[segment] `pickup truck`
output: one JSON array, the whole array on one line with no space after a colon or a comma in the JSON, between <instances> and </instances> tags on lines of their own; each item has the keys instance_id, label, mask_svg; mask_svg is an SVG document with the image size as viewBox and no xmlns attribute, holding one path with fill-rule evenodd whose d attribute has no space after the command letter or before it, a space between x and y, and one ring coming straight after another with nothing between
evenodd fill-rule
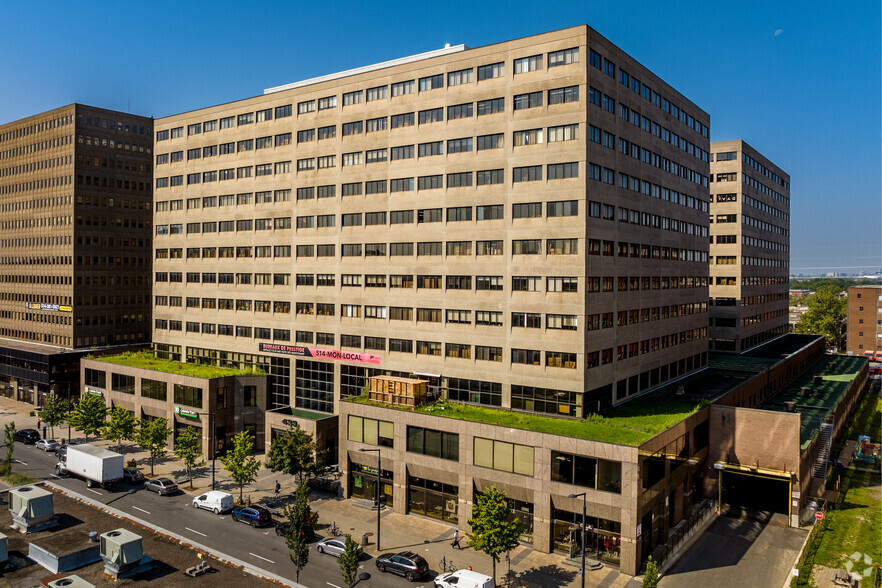
<instances>
[{"instance_id":1,"label":"pickup truck","mask_svg":"<svg viewBox=\"0 0 882 588\"><path fill-rule=\"evenodd\" d=\"M106 487L111 486L123 479L124 456L120 454L93 445L86 444L82 445L74 445L67 447L66 461L59 461L56 466L56 474L61 475L66 475L83 479L89 487L97 486Z\"/></svg>"}]
</instances>

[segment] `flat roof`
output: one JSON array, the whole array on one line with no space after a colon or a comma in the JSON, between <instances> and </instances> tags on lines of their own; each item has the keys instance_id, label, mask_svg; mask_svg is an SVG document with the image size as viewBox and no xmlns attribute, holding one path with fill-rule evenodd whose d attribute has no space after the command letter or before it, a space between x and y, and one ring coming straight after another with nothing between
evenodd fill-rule
<instances>
[{"instance_id":1,"label":"flat roof","mask_svg":"<svg viewBox=\"0 0 882 588\"><path fill-rule=\"evenodd\" d=\"M331 414L314 412L292 407L282 407L276 409L268 410L266 414L277 414L291 416L314 421L318 421L330 418L334 418L336 415Z\"/></svg>"},{"instance_id":2,"label":"flat roof","mask_svg":"<svg viewBox=\"0 0 882 588\"><path fill-rule=\"evenodd\" d=\"M126 353L117 355L83 358L108 363L161 372L178 374L197 378L210 379L225 377L247 375L266 375L261 372L231 368L186 363L156 358L150 350L137 353Z\"/></svg>"},{"instance_id":3,"label":"flat roof","mask_svg":"<svg viewBox=\"0 0 882 588\"><path fill-rule=\"evenodd\" d=\"M780 412L787 411L784 402L795 402L795 411L801 415L800 437L801 449L805 450L820 430L821 425L825 422L868 360L860 356L828 356L822 358L789 386L767 402L761 409ZM813 384L813 377L820 374L822 380L820 384ZM803 395L802 388L808 388L807 394Z\"/></svg>"}]
</instances>

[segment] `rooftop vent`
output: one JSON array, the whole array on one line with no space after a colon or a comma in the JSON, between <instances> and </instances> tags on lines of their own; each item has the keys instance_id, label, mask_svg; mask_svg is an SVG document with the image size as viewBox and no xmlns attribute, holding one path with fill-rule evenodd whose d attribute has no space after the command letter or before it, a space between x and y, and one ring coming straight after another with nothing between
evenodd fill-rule
<instances>
[{"instance_id":1,"label":"rooftop vent","mask_svg":"<svg viewBox=\"0 0 882 588\"><path fill-rule=\"evenodd\" d=\"M812 380L812 384L815 385L821 385L823 382L823 376L821 375L814 375Z\"/></svg>"},{"instance_id":2,"label":"rooftop vent","mask_svg":"<svg viewBox=\"0 0 882 588\"><path fill-rule=\"evenodd\" d=\"M66 577L55 580L46 584L50 588L95 588L95 586L76 575L71 575Z\"/></svg>"},{"instance_id":3,"label":"rooftop vent","mask_svg":"<svg viewBox=\"0 0 882 588\"><path fill-rule=\"evenodd\" d=\"M784 404L785 411L790 412L796 412L796 403L792 401L785 401Z\"/></svg>"}]
</instances>

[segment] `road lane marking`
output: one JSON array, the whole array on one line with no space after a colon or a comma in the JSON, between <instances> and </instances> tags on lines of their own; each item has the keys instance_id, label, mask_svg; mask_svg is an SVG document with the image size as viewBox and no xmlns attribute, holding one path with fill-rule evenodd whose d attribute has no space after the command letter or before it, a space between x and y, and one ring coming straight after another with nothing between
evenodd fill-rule
<instances>
[{"instance_id":1,"label":"road lane marking","mask_svg":"<svg viewBox=\"0 0 882 588\"><path fill-rule=\"evenodd\" d=\"M332 587L335 588L340 588L340 587L329 582L326 582L327 585Z\"/></svg>"},{"instance_id":2,"label":"road lane marking","mask_svg":"<svg viewBox=\"0 0 882 588\"><path fill-rule=\"evenodd\" d=\"M185 529L202 536L205 537L207 537L207 535L198 531L192 529L188 527L185 527Z\"/></svg>"},{"instance_id":3,"label":"road lane marking","mask_svg":"<svg viewBox=\"0 0 882 588\"><path fill-rule=\"evenodd\" d=\"M87 488L87 490L91 492L100 496L104 496L100 492Z\"/></svg>"},{"instance_id":4,"label":"road lane marking","mask_svg":"<svg viewBox=\"0 0 882 588\"><path fill-rule=\"evenodd\" d=\"M136 506L133 506L131 507L139 511L140 511L149 515L151 514L150 512L140 508Z\"/></svg>"},{"instance_id":5,"label":"road lane marking","mask_svg":"<svg viewBox=\"0 0 882 588\"><path fill-rule=\"evenodd\" d=\"M264 557L258 555L251 552L248 553L253 556L268 562L272 564L275 564L275 562Z\"/></svg>"},{"instance_id":6,"label":"road lane marking","mask_svg":"<svg viewBox=\"0 0 882 588\"><path fill-rule=\"evenodd\" d=\"M19 464L27 466L28 464L17 459L13 459L13 461Z\"/></svg>"}]
</instances>

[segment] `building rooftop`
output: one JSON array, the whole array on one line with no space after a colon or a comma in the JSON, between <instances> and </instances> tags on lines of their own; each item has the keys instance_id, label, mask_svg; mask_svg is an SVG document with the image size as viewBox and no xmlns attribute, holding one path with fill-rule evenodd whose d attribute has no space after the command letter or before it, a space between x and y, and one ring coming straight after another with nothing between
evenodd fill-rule
<instances>
[{"instance_id":1,"label":"building rooftop","mask_svg":"<svg viewBox=\"0 0 882 588\"><path fill-rule=\"evenodd\" d=\"M185 363L156 358L152 352L147 351L136 353L126 353L118 355L97 357L86 357L86 359L126 366L199 378L210 379L225 377L247 375L264 375L263 372Z\"/></svg>"},{"instance_id":2,"label":"building rooftop","mask_svg":"<svg viewBox=\"0 0 882 588\"><path fill-rule=\"evenodd\" d=\"M268 410L267 413L276 414L295 417L314 421L318 421L335 417L332 414L315 412L305 410L291 407L282 407L276 409Z\"/></svg>"},{"instance_id":3,"label":"building rooftop","mask_svg":"<svg viewBox=\"0 0 882 588\"><path fill-rule=\"evenodd\" d=\"M765 410L786 411L785 402L795 402L795 411L801 415L800 437L801 449L805 450L818 433L821 426L827 419L868 360L859 356L825 356L788 387L775 396L761 408ZM813 384L813 377L820 374L822 380L820 384ZM809 389L803 393L803 388Z\"/></svg>"}]
</instances>

